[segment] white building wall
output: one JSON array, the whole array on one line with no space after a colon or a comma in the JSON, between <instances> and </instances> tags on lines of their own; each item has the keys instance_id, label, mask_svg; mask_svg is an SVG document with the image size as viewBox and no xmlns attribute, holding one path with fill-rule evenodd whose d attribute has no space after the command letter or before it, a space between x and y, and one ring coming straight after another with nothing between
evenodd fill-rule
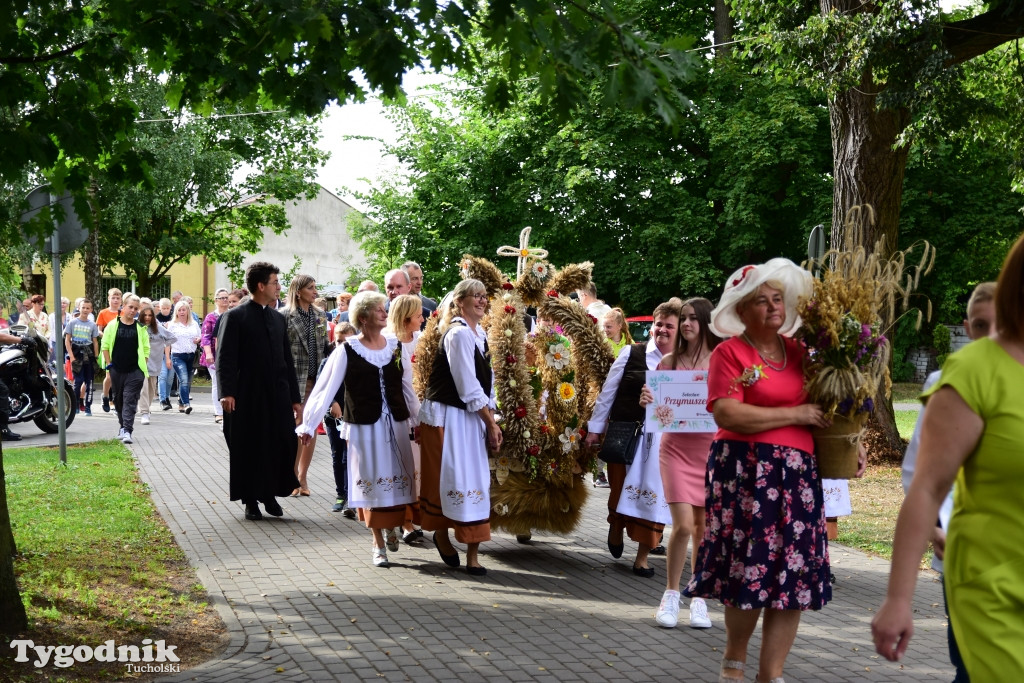
<instances>
[{"instance_id":1,"label":"white building wall","mask_svg":"<svg viewBox=\"0 0 1024 683\"><path fill-rule=\"evenodd\" d=\"M354 208L322 186L313 200L288 201L284 207L291 228L281 235L268 232L259 251L244 258L243 269L253 262L263 260L271 262L285 272L290 271L298 258L302 261L298 271L313 276L321 290L325 284L343 284L352 267L366 267L367 261L358 244L348 233L346 216ZM226 267L218 263L215 278L217 287L231 288Z\"/></svg>"}]
</instances>

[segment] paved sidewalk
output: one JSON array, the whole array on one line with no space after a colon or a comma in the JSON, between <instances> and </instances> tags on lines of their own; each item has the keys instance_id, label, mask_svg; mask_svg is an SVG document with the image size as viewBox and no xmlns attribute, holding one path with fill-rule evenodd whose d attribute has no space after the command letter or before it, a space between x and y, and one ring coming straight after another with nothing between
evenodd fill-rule
<instances>
[{"instance_id":1,"label":"paved sidewalk","mask_svg":"<svg viewBox=\"0 0 1024 683\"><path fill-rule=\"evenodd\" d=\"M659 629L652 620L665 584L664 557L651 557L655 579L637 578L629 571L634 545L616 562L606 551L606 490L593 489L580 530L567 537L536 535L528 546L502 534L482 547L481 559L490 574L480 579L443 566L428 538L389 554L391 569L372 567L369 532L360 524L330 511L334 498L327 439L319 439L310 476L311 497L283 499L285 518L247 522L240 503L227 500L227 451L218 425L214 425L208 395L195 397L193 415L154 412L152 426L137 425L132 451L156 504L195 568L230 631L230 644L221 657L164 681L587 681L715 681L724 646L721 605L709 603L714 629ZM786 671L786 681L930 681L950 679L940 587L933 572L922 572L915 602L915 636L903 664L891 664L874 654L868 625L884 591L889 563L833 544L834 600L823 611L805 613ZM77 417L68 439L112 438L117 430L112 414L97 413L93 418ZM57 440L24 427L25 445L54 444ZM751 643L747 680L754 679L761 629ZM16 450L5 445L5 455L16 458Z\"/></svg>"}]
</instances>

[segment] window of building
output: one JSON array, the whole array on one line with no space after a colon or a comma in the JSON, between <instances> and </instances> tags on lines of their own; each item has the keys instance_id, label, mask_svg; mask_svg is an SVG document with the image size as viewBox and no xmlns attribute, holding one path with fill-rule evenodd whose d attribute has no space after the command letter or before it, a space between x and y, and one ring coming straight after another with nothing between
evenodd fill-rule
<instances>
[{"instance_id":1,"label":"window of building","mask_svg":"<svg viewBox=\"0 0 1024 683\"><path fill-rule=\"evenodd\" d=\"M156 282L149 293L135 291L138 296L145 296L155 301L161 298L169 298L171 290L170 276L164 276ZM101 285L104 293L115 287L119 289L123 292L131 292L133 284L131 279L123 277L109 276L105 276L101 278Z\"/></svg>"}]
</instances>

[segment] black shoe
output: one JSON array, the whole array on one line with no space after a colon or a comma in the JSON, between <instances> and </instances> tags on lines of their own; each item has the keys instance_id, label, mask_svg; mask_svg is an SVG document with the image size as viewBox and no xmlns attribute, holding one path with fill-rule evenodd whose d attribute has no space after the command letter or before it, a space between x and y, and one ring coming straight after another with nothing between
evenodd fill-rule
<instances>
[{"instance_id":1,"label":"black shoe","mask_svg":"<svg viewBox=\"0 0 1024 683\"><path fill-rule=\"evenodd\" d=\"M445 555L440 549L438 545L435 531L432 538L434 544L441 558L446 565L450 567L458 567L460 564L460 559L457 551L449 555Z\"/></svg>"},{"instance_id":2,"label":"black shoe","mask_svg":"<svg viewBox=\"0 0 1024 683\"><path fill-rule=\"evenodd\" d=\"M263 516L259 509L257 504L254 502L245 504L245 517L247 520L254 521L262 520Z\"/></svg>"},{"instance_id":3,"label":"black shoe","mask_svg":"<svg viewBox=\"0 0 1024 683\"><path fill-rule=\"evenodd\" d=\"M348 519L356 519L356 512L354 508L349 507L345 507L342 511L343 516Z\"/></svg>"},{"instance_id":4,"label":"black shoe","mask_svg":"<svg viewBox=\"0 0 1024 683\"><path fill-rule=\"evenodd\" d=\"M165 401L161 401L162 409L163 411L167 411L172 409L171 401L167 400L163 400Z\"/></svg>"},{"instance_id":5,"label":"black shoe","mask_svg":"<svg viewBox=\"0 0 1024 683\"><path fill-rule=\"evenodd\" d=\"M467 571L469 575L476 576L483 576L487 574L486 568L479 566L467 566Z\"/></svg>"},{"instance_id":6,"label":"black shoe","mask_svg":"<svg viewBox=\"0 0 1024 683\"><path fill-rule=\"evenodd\" d=\"M645 578L650 578L654 576L655 572L654 568L646 567L641 567L634 565L632 569L633 573L637 576Z\"/></svg>"},{"instance_id":7,"label":"black shoe","mask_svg":"<svg viewBox=\"0 0 1024 683\"><path fill-rule=\"evenodd\" d=\"M664 556L666 553L665 545L659 545L653 548L648 553L652 555Z\"/></svg>"},{"instance_id":8,"label":"black shoe","mask_svg":"<svg viewBox=\"0 0 1024 683\"><path fill-rule=\"evenodd\" d=\"M192 412L192 408L190 404L187 404L184 410L185 414L189 414Z\"/></svg>"},{"instance_id":9,"label":"black shoe","mask_svg":"<svg viewBox=\"0 0 1024 683\"><path fill-rule=\"evenodd\" d=\"M275 500L277 498L273 498L269 501L265 501L263 502L266 512L271 515L277 517L283 516L283 510L279 503Z\"/></svg>"},{"instance_id":10,"label":"black shoe","mask_svg":"<svg viewBox=\"0 0 1024 683\"><path fill-rule=\"evenodd\" d=\"M624 549L624 543L613 544L611 540L611 530L609 530L608 543L607 541L608 548L612 557L617 559L621 557L623 553Z\"/></svg>"},{"instance_id":11,"label":"black shoe","mask_svg":"<svg viewBox=\"0 0 1024 683\"><path fill-rule=\"evenodd\" d=\"M105 395L102 398L102 408L103 412L110 412L110 398Z\"/></svg>"},{"instance_id":12,"label":"black shoe","mask_svg":"<svg viewBox=\"0 0 1024 683\"><path fill-rule=\"evenodd\" d=\"M0 431L0 440L5 441L18 441L22 440L22 435L12 432L7 426Z\"/></svg>"}]
</instances>

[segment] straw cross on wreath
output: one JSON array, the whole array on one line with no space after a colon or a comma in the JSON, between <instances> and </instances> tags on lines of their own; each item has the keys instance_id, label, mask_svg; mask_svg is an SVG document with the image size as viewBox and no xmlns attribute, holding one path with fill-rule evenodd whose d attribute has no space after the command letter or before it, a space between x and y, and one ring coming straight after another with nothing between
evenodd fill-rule
<instances>
[{"instance_id":1,"label":"straw cross on wreath","mask_svg":"<svg viewBox=\"0 0 1024 683\"><path fill-rule=\"evenodd\" d=\"M518 248L510 246L503 246L498 248L497 253L500 256L518 257L516 277L520 277L525 272L527 259L531 257L538 259L545 259L548 255L548 251L541 248L533 248L528 246L530 232L532 228L528 226L521 231Z\"/></svg>"}]
</instances>

